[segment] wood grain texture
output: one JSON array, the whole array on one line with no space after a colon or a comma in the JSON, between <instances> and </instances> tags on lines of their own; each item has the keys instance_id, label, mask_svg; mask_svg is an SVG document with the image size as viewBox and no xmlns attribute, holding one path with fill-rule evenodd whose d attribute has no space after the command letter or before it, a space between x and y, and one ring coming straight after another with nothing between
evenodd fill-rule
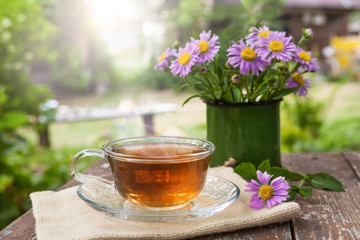
<instances>
[{"instance_id":1,"label":"wood grain texture","mask_svg":"<svg viewBox=\"0 0 360 240\"><path fill-rule=\"evenodd\" d=\"M291 230L289 222L285 223L273 224L267 226L244 229L236 231L223 233L214 234L210 236L202 236L191 239L193 240L230 240L234 239L243 240L256 240L260 239L279 240L292 240L292 235Z\"/></svg>"},{"instance_id":2,"label":"wood grain texture","mask_svg":"<svg viewBox=\"0 0 360 240\"><path fill-rule=\"evenodd\" d=\"M234 239L324 239L360 239L360 195L360 152L344 152L346 153L283 154L282 161L285 168L305 174L307 171L311 173L320 172L326 172L338 178L344 185L346 192L343 193L320 190L315 190L312 197L308 199L298 198L296 200L300 205L302 209L302 214L301 218L293 220L292 224L285 223L247 229L224 233L220 233L209 236L202 236L195 238L200 240L211 239L223 240ZM29 211L14 221L0 232L0 239L36 239L35 228L35 220L31 209ZM108 163L104 160L100 160L86 170L86 174L101 175L108 175L110 171ZM59 189L59 190L80 184L72 180Z\"/></svg>"},{"instance_id":3,"label":"wood grain texture","mask_svg":"<svg viewBox=\"0 0 360 240\"><path fill-rule=\"evenodd\" d=\"M339 179L343 184L346 192L336 192L314 189L313 194L309 199L297 198L296 200L300 205L302 209L302 214L300 218L294 220L294 239L360 239L360 182L358 177L341 153L323 153L321 154L291 154L283 156L283 167L287 168L291 170L305 174L307 172L313 173L320 172L325 172Z\"/></svg>"},{"instance_id":4,"label":"wood grain texture","mask_svg":"<svg viewBox=\"0 0 360 240\"><path fill-rule=\"evenodd\" d=\"M357 176L358 179L360 179L360 152L343 152L342 155L346 160Z\"/></svg>"}]
</instances>

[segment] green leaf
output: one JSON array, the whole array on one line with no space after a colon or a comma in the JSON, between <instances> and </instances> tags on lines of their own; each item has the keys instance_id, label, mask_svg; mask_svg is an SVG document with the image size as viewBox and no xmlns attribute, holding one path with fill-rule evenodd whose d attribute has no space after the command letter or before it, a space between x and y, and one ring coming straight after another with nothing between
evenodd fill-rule
<instances>
[{"instance_id":1,"label":"green leaf","mask_svg":"<svg viewBox=\"0 0 360 240\"><path fill-rule=\"evenodd\" d=\"M222 91L221 90L217 90L216 92L215 90L215 96L218 101L221 97L222 93Z\"/></svg>"},{"instance_id":2,"label":"green leaf","mask_svg":"<svg viewBox=\"0 0 360 240\"><path fill-rule=\"evenodd\" d=\"M257 179L256 170L256 168L254 164L249 162L244 162L246 163L242 163L237 166L236 167L234 171L238 174L243 178L247 180L256 179Z\"/></svg>"},{"instance_id":3,"label":"green leaf","mask_svg":"<svg viewBox=\"0 0 360 240\"><path fill-rule=\"evenodd\" d=\"M268 172L276 177L280 176L285 177L286 180L289 181L298 181L305 178L306 177L302 175L291 171L280 167L271 167L268 171Z\"/></svg>"},{"instance_id":4,"label":"green leaf","mask_svg":"<svg viewBox=\"0 0 360 240\"><path fill-rule=\"evenodd\" d=\"M270 91L272 89L268 87L264 87L262 88L256 92L256 94L253 93L252 97L251 95L251 99L255 99L259 96L266 92Z\"/></svg>"},{"instance_id":5,"label":"green leaf","mask_svg":"<svg viewBox=\"0 0 360 240\"><path fill-rule=\"evenodd\" d=\"M189 97L183 102L182 106L183 106L187 103L192 99L197 97L201 98L201 95L193 95Z\"/></svg>"},{"instance_id":6,"label":"green leaf","mask_svg":"<svg viewBox=\"0 0 360 240\"><path fill-rule=\"evenodd\" d=\"M236 88L233 88L232 91L234 99L234 102L241 102L241 94L240 89Z\"/></svg>"},{"instance_id":7,"label":"green leaf","mask_svg":"<svg viewBox=\"0 0 360 240\"><path fill-rule=\"evenodd\" d=\"M186 78L191 84L198 84L202 82L200 81L194 77L190 75L187 75Z\"/></svg>"},{"instance_id":8,"label":"green leaf","mask_svg":"<svg viewBox=\"0 0 360 240\"><path fill-rule=\"evenodd\" d=\"M285 200L287 202L292 201L295 197L297 194L297 192L291 192L293 193L289 194L290 197Z\"/></svg>"},{"instance_id":9,"label":"green leaf","mask_svg":"<svg viewBox=\"0 0 360 240\"><path fill-rule=\"evenodd\" d=\"M322 189L345 192L345 191L343 188L342 184L339 180L332 176L326 173L318 173L314 174L308 174L307 177L307 182L309 182L313 187Z\"/></svg>"},{"instance_id":10,"label":"green leaf","mask_svg":"<svg viewBox=\"0 0 360 240\"><path fill-rule=\"evenodd\" d=\"M305 198L309 198L312 194L312 187L300 187L298 190L299 194L303 197Z\"/></svg>"},{"instance_id":11,"label":"green leaf","mask_svg":"<svg viewBox=\"0 0 360 240\"><path fill-rule=\"evenodd\" d=\"M185 87L188 87L188 85L189 84L185 83L183 84L178 88L177 88L175 92L177 93L182 89Z\"/></svg>"},{"instance_id":12,"label":"green leaf","mask_svg":"<svg viewBox=\"0 0 360 240\"><path fill-rule=\"evenodd\" d=\"M283 89L279 91L274 93L271 97L271 99L279 99L289 94L293 93L296 89L297 88L286 88L284 89Z\"/></svg>"},{"instance_id":13,"label":"green leaf","mask_svg":"<svg viewBox=\"0 0 360 240\"><path fill-rule=\"evenodd\" d=\"M260 163L257 169L261 171L262 172L264 172L268 170L271 166L269 160L270 159L267 159Z\"/></svg>"},{"instance_id":14,"label":"green leaf","mask_svg":"<svg viewBox=\"0 0 360 240\"><path fill-rule=\"evenodd\" d=\"M295 197L299 191L299 187L294 185L290 185L290 189L289 189L288 193L290 197L286 199L287 203L289 201L292 201Z\"/></svg>"}]
</instances>

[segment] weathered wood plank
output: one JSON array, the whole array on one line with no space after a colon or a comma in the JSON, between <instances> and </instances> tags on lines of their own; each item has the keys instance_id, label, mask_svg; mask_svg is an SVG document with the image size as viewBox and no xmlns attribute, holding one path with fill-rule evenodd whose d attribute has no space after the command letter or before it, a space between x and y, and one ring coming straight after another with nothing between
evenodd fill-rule
<instances>
[{"instance_id":1,"label":"weathered wood plank","mask_svg":"<svg viewBox=\"0 0 360 240\"><path fill-rule=\"evenodd\" d=\"M335 192L320 190L313 190L313 196L308 199L298 198L296 200L300 205L303 211L301 217L294 220L294 233L295 239L360 239L360 183L359 179L344 158L342 154L337 153L305 154L289 154L283 156L283 167L287 168L291 170L305 174L307 172L313 173L320 172L325 172L330 174L339 179L343 184L346 192Z\"/></svg>"},{"instance_id":2,"label":"weathered wood plank","mask_svg":"<svg viewBox=\"0 0 360 240\"><path fill-rule=\"evenodd\" d=\"M360 152L343 152L342 154L349 164L359 179L360 179Z\"/></svg>"},{"instance_id":3,"label":"weathered wood plank","mask_svg":"<svg viewBox=\"0 0 360 240\"><path fill-rule=\"evenodd\" d=\"M308 171L312 173L317 172L326 172L336 177L342 181L346 190L345 194L320 190L315 190L313 196L309 199L298 198L297 201L301 205L303 212L301 218L294 220L294 233L295 239L360 239L360 210L358 207L360 204L360 184L359 177L360 161L359 152L349 152L342 154L333 153L327 154L287 154L283 156L283 166L287 168L304 174ZM262 227L246 229L227 233L222 233L210 236L203 236L194 239L279 239L291 239L290 223L283 223ZM0 239L36 239L35 229L35 222L32 211L30 210L1 231L0 234ZM109 173L109 167L103 159L86 170L87 174L101 175ZM80 184L72 180L60 189Z\"/></svg>"},{"instance_id":4,"label":"weathered wood plank","mask_svg":"<svg viewBox=\"0 0 360 240\"><path fill-rule=\"evenodd\" d=\"M290 224L288 223L274 224L268 226L245 229L236 231L216 234L209 236L201 236L192 239L195 240L230 240L234 239L249 240L268 239L275 240L288 240L292 239Z\"/></svg>"},{"instance_id":5,"label":"weathered wood plank","mask_svg":"<svg viewBox=\"0 0 360 240\"><path fill-rule=\"evenodd\" d=\"M33 214L32 209L28 211L20 217L15 220L0 232L0 239L13 240L21 239L22 240L34 240L38 238L36 238L35 229L35 220Z\"/></svg>"}]
</instances>

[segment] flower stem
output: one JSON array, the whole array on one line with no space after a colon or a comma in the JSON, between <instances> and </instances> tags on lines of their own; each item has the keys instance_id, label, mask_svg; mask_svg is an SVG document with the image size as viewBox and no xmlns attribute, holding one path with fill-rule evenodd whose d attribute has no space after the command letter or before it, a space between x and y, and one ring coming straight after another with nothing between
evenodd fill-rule
<instances>
[{"instance_id":1,"label":"flower stem","mask_svg":"<svg viewBox=\"0 0 360 240\"><path fill-rule=\"evenodd\" d=\"M286 81L297 69L298 71L298 68L302 65L300 63L296 63L296 64L292 70L284 77L284 81Z\"/></svg>"},{"instance_id":2,"label":"flower stem","mask_svg":"<svg viewBox=\"0 0 360 240\"><path fill-rule=\"evenodd\" d=\"M304 185L305 179L302 179L299 185L298 186L299 188L302 187L303 183Z\"/></svg>"},{"instance_id":3,"label":"flower stem","mask_svg":"<svg viewBox=\"0 0 360 240\"><path fill-rule=\"evenodd\" d=\"M206 90L206 91L214 96L213 91L212 85L207 77L201 77L201 78L193 76L193 78L194 78L203 84L208 88L204 90Z\"/></svg>"},{"instance_id":4,"label":"flower stem","mask_svg":"<svg viewBox=\"0 0 360 240\"><path fill-rule=\"evenodd\" d=\"M250 99L250 95L249 97L250 93L248 85L247 80L247 79L245 76L244 81L244 83L247 94L246 93L246 97L249 101Z\"/></svg>"},{"instance_id":5,"label":"flower stem","mask_svg":"<svg viewBox=\"0 0 360 240\"><path fill-rule=\"evenodd\" d=\"M184 77L185 78L183 78L186 83L196 92L201 94L202 95L198 89L188 80ZM208 91L212 96L213 94L214 100L216 98L213 92L212 91ZM203 82L202 80L201 82Z\"/></svg>"},{"instance_id":6,"label":"flower stem","mask_svg":"<svg viewBox=\"0 0 360 240\"><path fill-rule=\"evenodd\" d=\"M217 80L215 76L209 71L209 74L206 74L210 76L209 77L212 81L214 85L215 85L217 89L222 89Z\"/></svg>"},{"instance_id":7,"label":"flower stem","mask_svg":"<svg viewBox=\"0 0 360 240\"><path fill-rule=\"evenodd\" d=\"M307 37L302 36L298 43L297 44L298 47L302 45L302 44L308 40L308 39L305 38Z\"/></svg>"}]
</instances>

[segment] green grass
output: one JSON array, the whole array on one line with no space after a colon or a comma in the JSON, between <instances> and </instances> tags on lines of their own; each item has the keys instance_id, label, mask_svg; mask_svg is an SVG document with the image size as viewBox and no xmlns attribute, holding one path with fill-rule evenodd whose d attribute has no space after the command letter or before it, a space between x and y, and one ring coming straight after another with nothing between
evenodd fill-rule
<instances>
[{"instance_id":1,"label":"green grass","mask_svg":"<svg viewBox=\"0 0 360 240\"><path fill-rule=\"evenodd\" d=\"M84 146L100 148L107 141L118 138L123 138L144 135L144 127L140 117L132 117L130 118L108 119L76 122L56 123L50 124L50 142L52 147L57 149L66 146ZM20 129L20 133L26 136L34 145L38 140L35 132L30 128Z\"/></svg>"},{"instance_id":2,"label":"green grass","mask_svg":"<svg viewBox=\"0 0 360 240\"><path fill-rule=\"evenodd\" d=\"M283 147L283 149L292 149L295 151L338 151L359 149L360 135L360 93L360 83L322 83L315 86L310 92L313 99L325 102L325 110L322 116L323 121L323 125L320 130L321 136L317 139L313 139L309 140L309 137L295 129L291 130L294 134L292 142L299 138L296 149ZM126 99L133 101L135 105L140 106L150 103L168 102L176 104L178 108L176 112L156 115L154 121L156 134L161 135L177 135L201 138L206 139L205 106L201 101L193 100L183 107L181 107L182 101L187 97L186 93L177 94L171 91L166 93L162 92L151 92L147 92L127 93L127 95L121 96L112 95L98 96L94 98L87 98L73 99L66 104L98 105L114 103ZM144 126L140 117L134 117L132 118L124 118L92 121L71 123L52 123L50 129L52 147L59 148L66 146L86 146L99 148L104 143L112 139L144 135ZM22 130L32 142L36 141L36 135L29 130ZM287 123L284 127L288 128L291 123ZM281 119L284 124L286 119ZM291 98L284 101L291 100Z\"/></svg>"},{"instance_id":3,"label":"green grass","mask_svg":"<svg viewBox=\"0 0 360 240\"><path fill-rule=\"evenodd\" d=\"M360 90L360 83L328 83L324 84L319 84L311 90L311 96L317 101L321 101L325 103L325 107L323 112L320 116L322 124L319 130L319 136L315 137L310 135L305 131L288 124L285 131L289 132L286 137L287 145L283 144L282 149L286 152L335 152L360 149L360 95L358 94Z\"/></svg>"}]
</instances>

